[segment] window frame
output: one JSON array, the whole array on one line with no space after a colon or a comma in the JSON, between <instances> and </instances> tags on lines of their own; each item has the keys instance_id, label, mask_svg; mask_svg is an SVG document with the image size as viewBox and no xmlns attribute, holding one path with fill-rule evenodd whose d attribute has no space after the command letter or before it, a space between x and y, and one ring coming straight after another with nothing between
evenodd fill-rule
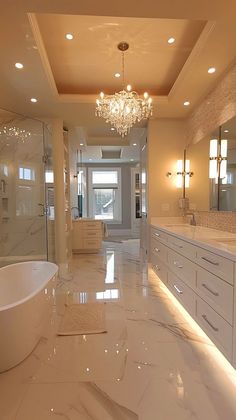
<instances>
[{"instance_id":1,"label":"window frame","mask_svg":"<svg viewBox=\"0 0 236 420\"><path fill-rule=\"evenodd\" d=\"M100 167L88 167L88 199L89 217L95 218L94 209L94 197L93 190L98 189L116 189L116 196L114 212L114 219L102 219L96 218L96 220L100 220L106 222L110 224L122 224L122 202L121 200L122 194L121 181L122 183L121 172L121 167L106 167L108 168ZM93 184L92 180L93 172L94 171L100 172L98 171L104 172L117 171L117 183L109 183Z\"/></svg>"}]
</instances>

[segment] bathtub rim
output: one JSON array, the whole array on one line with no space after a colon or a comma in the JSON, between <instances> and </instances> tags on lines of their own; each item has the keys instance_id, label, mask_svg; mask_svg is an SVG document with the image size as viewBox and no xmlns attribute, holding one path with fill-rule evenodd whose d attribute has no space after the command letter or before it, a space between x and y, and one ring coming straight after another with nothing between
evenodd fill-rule
<instances>
[{"instance_id":1,"label":"bathtub rim","mask_svg":"<svg viewBox=\"0 0 236 420\"><path fill-rule=\"evenodd\" d=\"M48 264L52 266L54 266L55 272L37 288L32 293L28 295L24 298L17 301L13 303L2 306L0 306L0 313L18 306L30 300L31 299L44 289L47 284L58 272L58 266L54 263L47 261L34 260L36 261L31 260L29 261L19 262L12 264L7 265L3 267L0 267L0 271L5 268L8 267L18 266L22 265L26 265L34 263Z\"/></svg>"}]
</instances>

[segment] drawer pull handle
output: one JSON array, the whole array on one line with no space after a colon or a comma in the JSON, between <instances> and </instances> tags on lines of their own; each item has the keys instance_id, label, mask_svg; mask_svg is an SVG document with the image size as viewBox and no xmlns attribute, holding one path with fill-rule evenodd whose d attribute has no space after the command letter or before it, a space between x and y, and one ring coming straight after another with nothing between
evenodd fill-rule
<instances>
[{"instance_id":1,"label":"drawer pull handle","mask_svg":"<svg viewBox=\"0 0 236 420\"><path fill-rule=\"evenodd\" d=\"M181 249L184 247L181 245L175 244L177 243L172 242L172 246L173 245Z\"/></svg>"},{"instance_id":2,"label":"drawer pull handle","mask_svg":"<svg viewBox=\"0 0 236 420\"><path fill-rule=\"evenodd\" d=\"M155 236L159 237L161 235L158 233L154 233Z\"/></svg>"},{"instance_id":3,"label":"drawer pull handle","mask_svg":"<svg viewBox=\"0 0 236 420\"><path fill-rule=\"evenodd\" d=\"M183 291L179 289L177 285L174 284L174 287L179 294L183 294Z\"/></svg>"},{"instance_id":4,"label":"drawer pull handle","mask_svg":"<svg viewBox=\"0 0 236 420\"><path fill-rule=\"evenodd\" d=\"M158 265L153 266L155 267L156 271L160 271L160 267L159 269Z\"/></svg>"},{"instance_id":5,"label":"drawer pull handle","mask_svg":"<svg viewBox=\"0 0 236 420\"><path fill-rule=\"evenodd\" d=\"M204 315L206 314L202 315L202 317L214 331L217 332L219 331L219 329L212 325L212 323L208 320L206 315Z\"/></svg>"},{"instance_id":6,"label":"drawer pull handle","mask_svg":"<svg viewBox=\"0 0 236 420\"><path fill-rule=\"evenodd\" d=\"M153 249L157 252L160 252L160 249L156 248Z\"/></svg>"},{"instance_id":7,"label":"drawer pull handle","mask_svg":"<svg viewBox=\"0 0 236 420\"><path fill-rule=\"evenodd\" d=\"M219 263L214 261L212 261L206 257L201 257L202 259L210 263L211 264L216 265L214 266L219 266Z\"/></svg>"},{"instance_id":8,"label":"drawer pull handle","mask_svg":"<svg viewBox=\"0 0 236 420\"><path fill-rule=\"evenodd\" d=\"M219 296L219 293L215 292L208 287L205 283L202 283L202 286L211 293L215 296Z\"/></svg>"},{"instance_id":9,"label":"drawer pull handle","mask_svg":"<svg viewBox=\"0 0 236 420\"><path fill-rule=\"evenodd\" d=\"M181 265L176 261L174 261L174 265L178 267L176 268L182 269L183 267L183 265Z\"/></svg>"}]
</instances>

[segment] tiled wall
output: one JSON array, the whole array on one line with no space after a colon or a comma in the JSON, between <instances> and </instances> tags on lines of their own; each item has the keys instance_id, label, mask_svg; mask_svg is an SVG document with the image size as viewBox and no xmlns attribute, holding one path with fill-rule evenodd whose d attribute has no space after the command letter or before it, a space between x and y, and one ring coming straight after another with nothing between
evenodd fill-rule
<instances>
[{"instance_id":1,"label":"tiled wall","mask_svg":"<svg viewBox=\"0 0 236 420\"><path fill-rule=\"evenodd\" d=\"M234 233L236 233L236 212L227 212L222 211L218 212L216 211L212 211L208 212L208 211L197 212L198 211L194 212L196 223L198 225L199 225L211 228L216 229L222 230Z\"/></svg>"},{"instance_id":2,"label":"tiled wall","mask_svg":"<svg viewBox=\"0 0 236 420\"><path fill-rule=\"evenodd\" d=\"M188 121L187 144L197 142L209 134L216 128L224 123L236 115L236 63L233 66L212 92L208 94L198 107L192 113Z\"/></svg>"}]
</instances>

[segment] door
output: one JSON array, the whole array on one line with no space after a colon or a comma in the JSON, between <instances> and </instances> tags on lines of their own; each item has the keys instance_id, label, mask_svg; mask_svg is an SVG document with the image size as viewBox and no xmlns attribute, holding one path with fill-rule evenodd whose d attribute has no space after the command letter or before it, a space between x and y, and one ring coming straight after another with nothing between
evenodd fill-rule
<instances>
[{"instance_id":1,"label":"door","mask_svg":"<svg viewBox=\"0 0 236 420\"><path fill-rule=\"evenodd\" d=\"M140 231L141 209L141 196L140 175L140 167L136 168L131 168L131 218L132 236L136 238L140 238Z\"/></svg>"},{"instance_id":2,"label":"door","mask_svg":"<svg viewBox=\"0 0 236 420\"><path fill-rule=\"evenodd\" d=\"M147 181L148 183L147 176L147 140L145 137L141 145L140 168L140 175L141 177L140 181L141 191L141 230L141 239L140 244L141 250L141 254L144 261L147 260L148 254L148 231L147 214L148 210L147 208L148 204L147 199Z\"/></svg>"},{"instance_id":3,"label":"door","mask_svg":"<svg viewBox=\"0 0 236 420\"><path fill-rule=\"evenodd\" d=\"M33 259L42 260L47 260L47 242L46 219L45 190L44 140L43 123L13 114L8 113L0 116L0 183L0 222L1 226L0 255L0 263L2 266L11 263Z\"/></svg>"}]
</instances>

